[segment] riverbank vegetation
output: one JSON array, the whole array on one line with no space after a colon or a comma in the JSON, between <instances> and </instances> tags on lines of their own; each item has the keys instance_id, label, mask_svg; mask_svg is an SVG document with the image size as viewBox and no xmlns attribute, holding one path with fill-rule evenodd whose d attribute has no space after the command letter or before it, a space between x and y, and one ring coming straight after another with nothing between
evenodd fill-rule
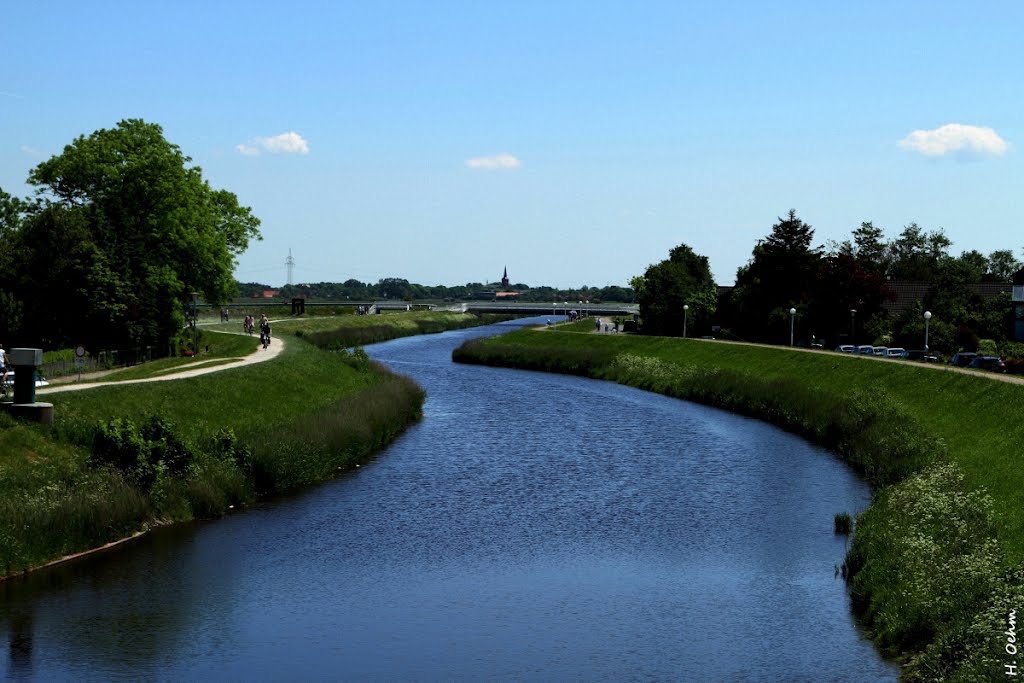
<instances>
[{"instance_id":1,"label":"riverbank vegetation","mask_svg":"<svg viewBox=\"0 0 1024 683\"><path fill-rule=\"evenodd\" d=\"M55 559L128 537L153 525L215 517L266 496L300 489L337 475L366 461L420 416L424 394L411 380L394 374L370 360L360 347L352 351L326 352L303 340L310 333L359 319L358 315L331 320L298 318L275 326L275 335L289 337L278 359L196 377L144 384L122 383L72 392L48 394L46 399L54 404L55 422L52 428L18 422L0 413L0 571L5 577L35 568ZM404 335L424 332L425 314L438 325L454 328L485 322L474 315L416 313L375 316L377 325L390 325ZM254 338L206 331L211 348L223 346L235 353L254 345Z\"/></svg>"},{"instance_id":2,"label":"riverbank vegetation","mask_svg":"<svg viewBox=\"0 0 1024 683\"><path fill-rule=\"evenodd\" d=\"M1024 478L1017 468L1024 427L1018 416L1024 387L979 376L901 362L829 353L696 340L562 332L556 329L518 331L498 338L470 341L454 353L455 360L578 374L614 381L759 417L833 449L877 487L873 505L856 519L852 545L843 569L851 590L854 609L879 646L902 659L905 680L987 680L1004 674L1007 617L1024 603L1024 582L1017 568L1024 557Z\"/></svg>"},{"instance_id":3,"label":"riverbank vegetation","mask_svg":"<svg viewBox=\"0 0 1024 683\"><path fill-rule=\"evenodd\" d=\"M52 431L6 421L3 463L0 549L5 575L32 568L55 558L104 544L154 524L217 516L264 495L295 489L325 479L364 461L419 416L423 394L411 381L349 358L324 353L295 342L283 352L280 361L169 382L111 386L47 396L55 405L56 423Z\"/></svg>"},{"instance_id":4,"label":"riverbank vegetation","mask_svg":"<svg viewBox=\"0 0 1024 683\"><path fill-rule=\"evenodd\" d=\"M318 347L327 350L345 349L407 336L438 333L448 330L461 329L500 322L514 318L512 315L463 313L446 311L411 311L407 313L375 315L348 316L332 321L280 321L276 330L292 332Z\"/></svg>"}]
</instances>

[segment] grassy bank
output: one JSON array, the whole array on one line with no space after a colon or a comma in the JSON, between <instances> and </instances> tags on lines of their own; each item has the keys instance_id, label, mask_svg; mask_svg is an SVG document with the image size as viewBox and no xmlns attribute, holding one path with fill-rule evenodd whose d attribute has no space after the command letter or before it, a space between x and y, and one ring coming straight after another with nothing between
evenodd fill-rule
<instances>
[{"instance_id":1,"label":"grassy bank","mask_svg":"<svg viewBox=\"0 0 1024 683\"><path fill-rule=\"evenodd\" d=\"M6 576L32 569L55 559L121 539L153 525L217 516L262 497L312 485L364 462L420 416L424 393L412 382L370 361L362 351L328 353L293 335L278 358L271 361L170 382L100 386L83 391L48 394L45 399L55 404L55 425L51 428L17 422L0 413L0 571ZM252 338L206 332L211 345L232 356L256 344ZM161 361L112 375L125 379L167 372ZM325 325L321 319L295 321L292 332L301 332L304 325ZM404 331L409 326L402 316L381 316Z\"/></svg>"},{"instance_id":2,"label":"grassy bank","mask_svg":"<svg viewBox=\"0 0 1024 683\"><path fill-rule=\"evenodd\" d=\"M894 361L766 347L663 338L586 334L549 329L523 331L492 339L469 342L454 354L457 360L571 373L607 379L760 417L833 449L877 486L872 507L858 518L846 568L855 608L868 631L882 647L903 657L905 680L988 680L1004 673L1007 616L1012 609L1024 608L1024 585L1015 569L1024 557L1024 515L1021 498L1024 480L1016 465L1024 439L1024 421L1020 420L1024 386Z\"/></svg>"},{"instance_id":3,"label":"grassy bank","mask_svg":"<svg viewBox=\"0 0 1024 683\"><path fill-rule=\"evenodd\" d=\"M322 320L315 319L288 321L279 321L276 325L277 332L285 331L303 336L309 342L323 349L332 350L350 348L407 336L437 333L449 330L460 329L495 323L510 319L515 316L495 314L478 314L435 311L411 311L411 312L376 315L350 316L338 319L336 324L327 324Z\"/></svg>"}]
</instances>

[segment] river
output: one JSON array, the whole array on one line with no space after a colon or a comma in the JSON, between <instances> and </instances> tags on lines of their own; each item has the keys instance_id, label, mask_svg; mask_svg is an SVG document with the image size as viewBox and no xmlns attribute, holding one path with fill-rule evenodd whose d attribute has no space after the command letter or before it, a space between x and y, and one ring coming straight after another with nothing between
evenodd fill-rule
<instances>
[{"instance_id":1,"label":"river","mask_svg":"<svg viewBox=\"0 0 1024 683\"><path fill-rule=\"evenodd\" d=\"M29 680L676 681L894 681L898 673L857 631L837 568L848 540L833 533L833 514L860 511L869 503L870 489L831 454L758 421L605 382L565 376L452 364L450 351L466 339L515 327L506 325L402 339L366 348L369 354L419 382L428 392L424 418L374 461L354 472L302 494L270 501L225 519L160 531L105 554L3 584L2 624L10 647L0 666L4 678Z\"/></svg>"}]
</instances>

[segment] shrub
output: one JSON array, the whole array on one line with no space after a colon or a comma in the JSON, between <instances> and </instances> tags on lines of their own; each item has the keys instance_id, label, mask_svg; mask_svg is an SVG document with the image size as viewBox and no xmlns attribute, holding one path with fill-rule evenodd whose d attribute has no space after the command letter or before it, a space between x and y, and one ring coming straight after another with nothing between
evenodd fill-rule
<instances>
[{"instance_id":1,"label":"shrub","mask_svg":"<svg viewBox=\"0 0 1024 683\"><path fill-rule=\"evenodd\" d=\"M98 363L103 369L108 370L112 369L114 365L114 354L110 351L102 351L98 354L97 361Z\"/></svg>"},{"instance_id":2,"label":"shrub","mask_svg":"<svg viewBox=\"0 0 1024 683\"><path fill-rule=\"evenodd\" d=\"M109 465L130 476L137 468L146 464L147 447L135 424L129 419L115 418L109 422L101 422L95 434L90 462L95 465Z\"/></svg>"},{"instance_id":3,"label":"shrub","mask_svg":"<svg viewBox=\"0 0 1024 683\"><path fill-rule=\"evenodd\" d=\"M172 425L162 418L153 415L141 430L141 435L149 450L147 460L154 464L163 464L171 475L181 477L193 462L194 454L175 434L172 429Z\"/></svg>"},{"instance_id":4,"label":"shrub","mask_svg":"<svg viewBox=\"0 0 1024 683\"><path fill-rule=\"evenodd\" d=\"M1020 342L1015 342L1005 341L1000 344L999 349L999 353L1006 358L1019 359L1024 360L1024 343Z\"/></svg>"},{"instance_id":5,"label":"shrub","mask_svg":"<svg viewBox=\"0 0 1024 683\"><path fill-rule=\"evenodd\" d=\"M372 365L372 361L361 346L356 348L351 352L346 349L340 349L338 352L344 362L351 367L361 371L369 370Z\"/></svg>"},{"instance_id":6,"label":"shrub","mask_svg":"<svg viewBox=\"0 0 1024 683\"><path fill-rule=\"evenodd\" d=\"M172 476L181 476L191 464L194 458L193 453L174 433L171 425L161 417L151 416L141 429L132 421L123 417L99 424L93 440L90 462L94 465L109 465L121 472L134 484L146 492L151 489L161 471L166 471Z\"/></svg>"},{"instance_id":7,"label":"shrub","mask_svg":"<svg viewBox=\"0 0 1024 683\"><path fill-rule=\"evenodd\" d=\"M997 345L995 341L991 339L981 339L978 341L977 352L980 355L986 355L990 356L995 355L998 353Z\"/></svg>"},{"instance_id":8,"label":"shrub","mask_svg":"<svg viewBox=\"0 0 1024 683\"><path fill-rule=\"evenodd\" d=\"M222 428L215 433L212 439L211 453L221 459L235 463L242 472L251 472L252 458L252 449L240 443L234 431L228 428Z\"/></svg>"}]
</instances>

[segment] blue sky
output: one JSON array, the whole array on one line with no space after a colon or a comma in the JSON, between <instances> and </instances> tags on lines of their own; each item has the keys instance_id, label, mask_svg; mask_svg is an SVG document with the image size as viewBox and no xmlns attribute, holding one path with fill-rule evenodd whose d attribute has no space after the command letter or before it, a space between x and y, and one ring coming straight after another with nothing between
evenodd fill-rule
<instances>
[{"instance_id":1,"label":"blue sky","mask_svg":"<svg viewBox=\"0 0 1024 683\"><path fill-rule=\"evenodd\" d=\"M846 239L861 221L872 221L892 238L913 221L928 230L944 229L955 251L1009 249L1024 256L1021 143L1024 138L1024 3L866 2L490 2L173 2L8 2L0 26L0 188L24 196L28 171L78 137L133 117L159 124L215 187L230 190L261 219L263 238L238 259L237 279L284 285L289 248L295 260L294 282L401 277L426 285L497 280L506 266L512 281L568 287L623 285L682 242L708 257L719 284L731 284L753 247L790 208L815 228L817 242Z\"/></svg>"}]
</instances>

